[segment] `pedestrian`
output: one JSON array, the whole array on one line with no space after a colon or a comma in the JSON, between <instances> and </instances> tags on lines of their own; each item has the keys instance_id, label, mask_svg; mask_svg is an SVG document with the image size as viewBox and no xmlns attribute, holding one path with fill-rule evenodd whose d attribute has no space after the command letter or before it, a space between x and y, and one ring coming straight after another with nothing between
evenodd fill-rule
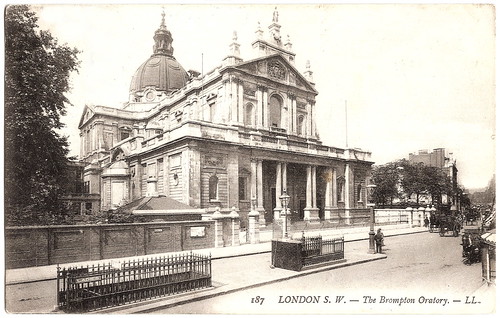
<instances>
[{"instance_id":1,"label":"pedestrian","mask_svg":"<svg viewBox=\"0 0 500 318\"><path fill-rule=\"evenodd\" d=\"M376 253L382 253L382 246L384 246L384 236L382 232L381 228L379 228L374 238L375 238L376 248Z\"/></svg>"},{"instance_id":2,"label":"pedestrian","mask_svg":"<svg viewBox=\"0 0 500 318\"><path fill-rule=\"evenodd\" d=\"M427 216L426 216L424 220L424 226L427 228L429 225L429 220Z\"/></svg>"}]
</instances>

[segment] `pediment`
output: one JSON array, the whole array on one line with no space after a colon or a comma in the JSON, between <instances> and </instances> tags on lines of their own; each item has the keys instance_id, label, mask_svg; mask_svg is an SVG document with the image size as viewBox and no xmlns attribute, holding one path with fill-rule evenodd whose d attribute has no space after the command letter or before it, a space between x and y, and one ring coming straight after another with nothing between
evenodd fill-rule
<instances>
[{"instance_id":1,"label":"pediment","mask_svg":"<svg viewBox=\"0 0 500 318\"><path fill-rule=\"evenodd\" d=\"M310 82L289 62L279 54L271 55L259 58L242 63L236 66L237 69L245 71L248 73L262 77L266 77L271 80L280 82L316 93L317 92Z\"/></svg>"},{"instance_id":2,"label":"pediment","mask_svg":"<svg viewBox=\"0 0 500 318\"><path fill-rule=\"evenodd\" d=\"M95 112L95 111L92 106L86 105L85 106L82 113L78 127L80 128L81 126L91 118L94 116Z\"/></svg>"}]
</instances>

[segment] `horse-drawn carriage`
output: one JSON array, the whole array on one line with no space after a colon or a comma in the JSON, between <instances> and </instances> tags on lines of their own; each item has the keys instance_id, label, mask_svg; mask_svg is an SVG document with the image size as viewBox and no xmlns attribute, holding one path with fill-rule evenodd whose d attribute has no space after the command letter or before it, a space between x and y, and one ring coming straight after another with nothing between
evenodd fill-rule
<instances>
[{"instance_id":1,"label":"horse-drawn carriage","mask_svg":"<svg viewBox=\"0 0 500 318\"><path fill-rule=\"evenodd\" d=\"M471 264L476 263L481 261L481 257L480 238L482 232L481 227L473 226L466 226L464 229L464 233L462 236L462 242L461 244L463 248L462 255L464 264L470 265Z\"/></svg>"},{"instance_id":2,"label":"horse-drawn carriage","mask_svg":"<svg viewBox=\"0 0 500 318\"><path fill-rule=\"evenodd\" d=\"M448 216L443 216L440 218L439 225L439 235L442 237L449 232L452 232L453 236L457 237L460 231L462 226L460 222L455 216L447 215Z\"/></svg>"},{"instance_id":3,"label":"horse-drawn carriage","mask_svg":"<svg viewBox=\"0 0 500 318\"><path fill-rule=\"evenodd\" d=\"M440 236L443 236L449 232L452 232L453 236L457 237L461 229L462 225L459 219L453 215L439 214L431 214L429 222L429 232L439 232Z\"/></svg>"}]
</instances>

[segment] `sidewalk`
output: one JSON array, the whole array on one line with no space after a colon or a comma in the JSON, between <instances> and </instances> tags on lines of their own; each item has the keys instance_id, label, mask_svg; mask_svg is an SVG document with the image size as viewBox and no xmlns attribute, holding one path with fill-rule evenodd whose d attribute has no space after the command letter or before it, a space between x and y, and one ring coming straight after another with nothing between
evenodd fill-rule
<instances>
[{"instance_id":1,"label":"sidewalk","mask_svg":"<svg viewBox=\"0 0 500 318\"><path fill-rule=\"evenodd\" d=\"M237 246L193 250L194 253L203 254L211 254L213 259L225 258L238 256L249 255L271 252L271 242L272 233L268 232L262 232L261 237L265 242L257 244L245 244ZM57 265L41 266L6 270L5 277L5 285L8 285L56 279ZM345 242L367 239L368 237L369 228L364 227L358 228L334 229L326 229L306 233L311 236L320 234L324 237L344 237ZM178 254L184 252L175 252L171 253L166 253L102 260L89 261L60 264L61 267L79 266L96 264L121 262L131 259L166 256L167 255ZM385 236L401 235L427 231L424 227L416 227L412 228L389 225L381 227Z\"/></svg>"},{"instance_id":2,"label":"sidewalk","mask_svg":"<svg viewBox=\"0 0 500 318\"><path fill-rule=\"evenodd\" d=\"M161 308L166 308L229 293L310 274L387 258L385 254L367 254L368 245L362 248L349 248L349 244L346 244L344 262L330 264L296 272L278 268L271 268L271 259L270 255L271 247L270 242L256 244L246 244L238 246L197 250L192 252L203 254L211 254L213 259L212 274L213 287L211 288L156 299L97 311L96 313L143 313ZM49 265L40 267L6 270L5 277L5 284L10 285L55 280L57 265ZM344 236L345 243L362 240L367 240L369 228L360 228L350 233L341 233L343 230L321 230L324 237L331 236ZM428 230L420 227L414 228L405 227L401 228L391 226L381 226L386 237L424 232ZM65 267L107 262L118 262L136 257L66 264L61 265ZM167 255L177 253L168 253L144 256L144 258ZM44 307L52 309L56 306L55 302ZM312 236L316 233L307 233Z\"/></svg>"}]
</instances>

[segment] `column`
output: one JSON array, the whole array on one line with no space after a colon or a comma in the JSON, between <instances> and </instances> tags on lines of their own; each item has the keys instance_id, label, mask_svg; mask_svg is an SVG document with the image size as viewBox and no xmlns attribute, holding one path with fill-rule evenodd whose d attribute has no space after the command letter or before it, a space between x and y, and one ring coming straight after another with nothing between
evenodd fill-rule
<instances>
[{"instance_id":1,"label":"column","mask_svg":"<svg viewBox=\"0 0 500 318\"><path fill-rule=\"evenodd\" d=\"M350 194L351 178L352 180L349 164L347 163L345 167L345 183L344 187L345 195L344 199L345 209L345 213L346 223L349 224L351 223L351 218L349 209L351 208L351 192Z\"/></svg>"},{"instance_id":2,"label":"column","mask_svg":"<svg viewBox=\"0 0 500 318\"><path fill-rule=\"evenodd\" d=\"M230 122L235 124L238 120L238 89L236 81L235 77L231 78L231 97Z\"/></svg>"},{"instance_id":3,"label":"column","mask_svg":"<svg viewBox=\"0 0 500 318\"><path fill-rule=\"evenodd\" d=\"M338 168L334 167L332 173L332 183L333 201L333 208L338 208L338 199L337 192L338 194L337 181L337 169Z\"/></svg>"},{"instance_id":4,"label":"column","mask_svg":"<svg viewBox=\"0 0 500 318\"><path fill-rule=\"evenodd\" d=\"M289 134L293 132L293 105L294 95L291 93L288 94L287 103L287 133Z\"/></svg>"},{"instance_id":5,"label":"column","mask_svg":"<svg viewBox=\"0 0 500 318\"><path fill-rule=\"evenodd\" d=\"M251 161L251 199L256 198L257 198L257 162L256 160L252 158Z\"/></svg>"},{"instance_id":6,"label":"column","mask_svg":"<svg viewBox=\"0 0 500 318\"><path fill-rule=\"evenodd\" d=\"M297 122L297 108L296 99L295 97L292 101L292 131L293 133L297 133L296 120Z\"/></svg>"},{"instance_id":7,"label":"column","mask_svg":"<svg viewBox=\"0 0 500 318\"><path fill-rule=\"evenodd\" d=\"M269 112L268 107L268 95L267 88L264 87L263 90L263 124L264 128L269 128L269 121L268 116Z\"/></svg>"},{"instance_id":8,"label":"column","mask_svg":"<svg viewBox=\"0 0 500 318\"><path fill-rule=\"evenodd\" d=\"M237 82L238 92L238 121L239 123L243 123L244 121L244 114L243 95L244 95L243 90L243 84L242 80L238 79L235 81Z\"/></svg>"},{"instance_id":9,"label":"column","mask_svg":"<svg viewBox=\"0 0 500 318\"><path fill-rule=\"evenodd\" d=\"M262 106L263 101L263 97L262 86L258 85L257 88L257 105L256 110L257 118L257 122L256 124L257 128L262 128L263 122L262 123L263 104Z\"/></svg>"},{"instance_id":10,"label":"column","mask_svg":"<svg viewBox=\"0 0 500 318\"><path fill-rule=\"evenodd\" d=\"M317 133L316 132L315 109L315 104L313 100L311 103L311 135L315 137L316 137Z\"/></svg>"},{"instance_id":11,"label":"column","mask_svg":"<svg viewBox=\"0 0 500 318\"><path fill-rule=\"evenodd\" d=\"M276 202L276 206L274 210L274 219L275 221L279 219L279 216L282 208L280 198L282 190L282 173L281 164L279 161L276 166L276 187L275 185L276 191L275 191L276 196L275 198Z\"/></svg>"},{"instance_id":12,"label":"column","mask_svg":"<svg viewBox=\"0 0 500 318\"><path fill-rule=\"evenodd\" d=\"M263 161L261 160L257 160L257 210L259 213L259 224L261 227L265 227L266 223L265 216L265 210L263 206L263 174L262 169Z\"/></svg>"},{"instance_id":13,"label":"column","mask_svg":"<svg viewBox=\"0 0 500 318\"><path fill-rule=\"evenodd\" d=\"M313 208L317 208L317 193L316 178L316 174L317 168L318 167L314 166L312 168L311 180L312 178L312 206Z\"/></svg>"},{"instance_id":14,"label":"column","mask_svg":"<svg viewBox=\"0 0 500 318\"><path fill-rule=\"evenodd\" d=\"M312 187L311 180L311 166L307 166L306 171L306 208L312 208L312 204L311 191Z\"/></svg>"},{"instance_id":15,"label":"column","mask_svg":"<svg viewBox=\"0 0 500 318\"><path fill-rule=\"evenodd\" d=\"M287 184L287 163L282 163L282 188L283 190L288 189Z\"/></svg>"},{"instance_id":16,"label":"column","mask_svg":"<svg viewBox=\"0 0 500 318\"><path fill-rule=\"evenodd\" d=\"M309 102L308 103L306 106L307 113L306 128L306 136L310 136L312 135L311 130L311 117L312 119L311 110L311 106Z\"/></svg>"},{"instance_id":17,"label":"column","mask_svg":"<svg viewBox=\"0 0 500 318\"><path fill-rule=\"evenodd\" d=\"M223 109L222 113L224 114L223 117L225 118L225 122L231 122L231 97L230 99L231 91L231 85L229 79L227 79L227 78L222 81L224 93L223 91L223 100L222 104Z\"/></svg>"},{"instance_id":18,"label":"column","mask_svg":"<svg viewBox=\"0 0 500 318\"><path fill-rule=\"evenodd\" d=\"M332 177L333 173L332 170L334 170L331 167L327 168L327 178L325 196L325 220L330 220L331 216L332 202L332 185L333 181Z\"/></svg>"}]
</instances>

